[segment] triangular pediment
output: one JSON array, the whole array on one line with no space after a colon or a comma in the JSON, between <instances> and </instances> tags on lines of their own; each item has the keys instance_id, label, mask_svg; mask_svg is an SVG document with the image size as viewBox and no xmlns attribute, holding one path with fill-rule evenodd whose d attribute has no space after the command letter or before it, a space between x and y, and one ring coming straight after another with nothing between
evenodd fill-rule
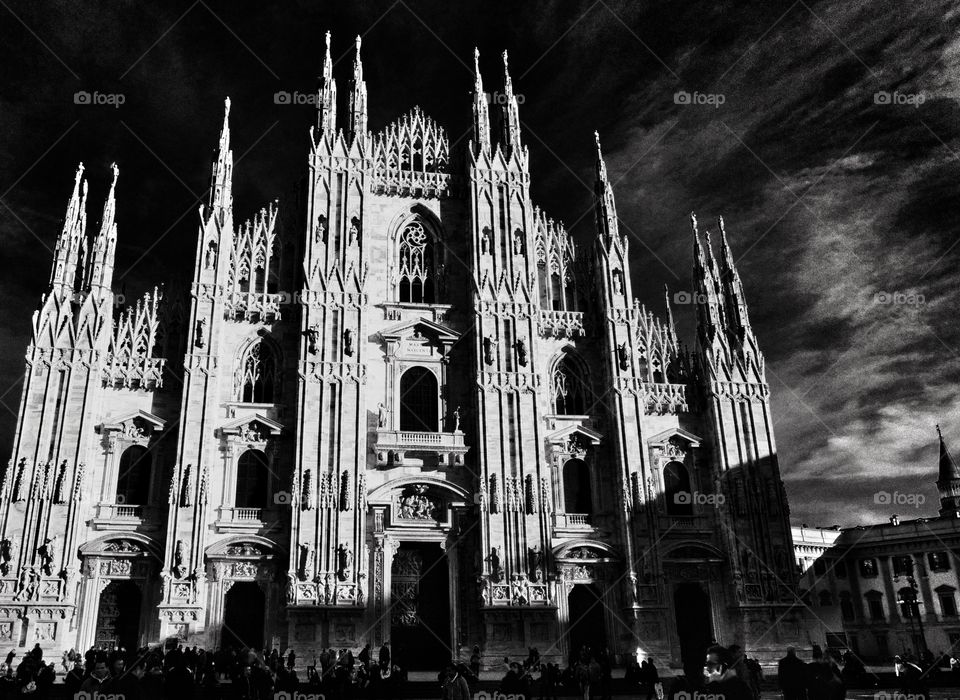
<instances>
[{"instance_id":1,"label":"triangular pediment","mask_svg":"<svg viewBox=\"0 0 960 700\"><path fill-rule=\"evenodd\" d=\"M678 438L688 443L692 447L698 447L703 440L702 438L682 428L676 427L657 434L648 439L648 445L653 446L662 446L668 444L672 438Z\"/></svg>"},{"instance_id":2,"label":"triangular pediment","mask_svg":"<svg viewBox=\"0 0 960 700\"><path fill-rule=\"evenodd\" d=\"M146 411L138 409L124 414L112 417L104 421L96 427L98 433L114 430L122 430L124 426L132 421L139 420L149 425L155 431L162 431L166 424L166 421Z\"/></svg>"},{"instance_id":3,"label":"triangular pediment","mask_svg":"<svg viewBox=\"0 0 960 700\"><path fill-rule=\"evenodd\" d=\"M581 425L569 425L569 426L549 434L546 437L548 443L557 444L562 444L568 442L570 438L576 436L582 439L583 443L595 445L601 441L602 435L596 431Z\"/></svg>"},{"instance_id":4,"label":"triangular pediment","mask_svg":"<svg viewBox=\"0 0 960 700\"><path fill-rule=\"evenodd\" d=\"M414 337L418 331L423 335L431 338L436 337L441 343L451 343L456 341L460 338L461 334L449 327L426 319L421 318L394 325L380 332L381 337L385 340L400 341L398 340Z\"/></svg>"},{"instance_id":5,"label":"triangular pediment","mask_svg":"<svg viewBox=\"0 0 960 700\"><path fill-rule=\"evenodd\" d=\"M251 425L259 429L258 431L261 435L270 436L278 436L283 430L283 425L276 421L266 417L259 413L252 415L247 415L235 418L222 425L218 430L221 435L237 435L249 430Z\"/></svg>"}]
</instances>

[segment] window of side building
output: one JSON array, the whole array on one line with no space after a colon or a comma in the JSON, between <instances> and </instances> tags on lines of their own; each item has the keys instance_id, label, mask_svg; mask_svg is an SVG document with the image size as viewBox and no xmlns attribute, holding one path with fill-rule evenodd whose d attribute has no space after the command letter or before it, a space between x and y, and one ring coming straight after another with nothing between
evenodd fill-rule
<instances>
[{"instance_id":1,"label":"window of side building","mask_svg":"<svg viewBox=\"0 0 960 700\"><path fill-rule=\"evenodd\" d=\"M927 556L928 560L929 568L933 571L941 572L950 570L950 565L949 554L945 551L937 551L935 552L929 552Z\"/></svg>"},{"instance_id":2,"label":"window of side building","mask_svg":"<svg viewBox=\"0 0 960 700\"><path fill-rule=\"evenodd\" d=\"M936 588L940 604L941 616L952 618L957 616L957 611L955 595L955 591L951 587L944 586Z\"/></svg>"},{"instance_id":3,"label":"window of side building","mask_svg":"<svg viewBox=\"0 0 960 700\"><path fill-rule=\"evenodd\" d=\"M861 559L859 564L860 568L860 573L862 577L870 578L875 577L878 575L876 559Z\"/></svg>"},{"instance_id":4,"label":"window of side building","mask_svg":"<svg viewBox=\"0 0 960 700\"><path fill-rule=\"evenodd\" d=\"M913 559L911 555L902 555L898 556L892 557L892 567L894 576L904 576L912 574L913 570Z\"/></svg>"}]
</instances>

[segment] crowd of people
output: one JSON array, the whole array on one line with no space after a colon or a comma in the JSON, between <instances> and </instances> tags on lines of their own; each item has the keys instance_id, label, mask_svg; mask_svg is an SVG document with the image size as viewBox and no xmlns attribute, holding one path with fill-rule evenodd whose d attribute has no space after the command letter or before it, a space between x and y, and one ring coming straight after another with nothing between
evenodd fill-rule
<instances>
[{"instance_id":1,"label":"crowd of people","mask_svg":"<svg viewBox=\"0 0 960 700\"><path fill-rule=\"evenodd\" d=\"M247 700L274 700L277 693L312 694L329 698L387 700L397 697L407 676L392 657L389 646L382 646L374 659L369 644L360 651L326 649L299 666L306 669L303 679L298 674L297 655L292 651L225 648L215 652L177 645L136 650L66 652L58 663L45 658L39 644L18 660L15 651L8 653L0 679L0 699L64 697L52 687L62 674L66 698L114 696L129 700L189 699L196 697ZM683 674L664 682L652 657L630 662L625 670L624 683L616 691L648 700L688 700L704 695L731 700L759 700L764 676L761 665L738 646L723 647L715 644L707 649L702 661L689 659ZM614 657L607 648L594 650L585 645L571 655L566 669L544 659L534 647L522 661L503 660L503 674L496 689L498 694L531 700L556 700L558 696L573 696L588 700L611 700ZM792 647L779 662L775 680L784 700L843 700L848 688L877 686L878 680L851 651L840 654L813 646L811 662L802 661ZM916 700L929 699L929 675L941 665L960 675L960 661L931 656L915 661L908 657L895 657L893 667L899 692ZM482 658L479 647L474 647L468 663L450 661L438 675L441 700L470 700L479 688Z\"/></svg>"},{"instance_id":2,"label":"crowd of people","mask_svg":"<svg viewBox=\"0 0 960 700\"><path fill-rule=\"evenodd\" d=\"M74 651L66 652L61 660L65 697L118 697L124 700L160 700L164 698L187 700L196 697L244 700L274 700L277 693L306 693L334 698L369 697L378 700L394 698L404 673L391 661L389 647L382 647L377 658L372 660L369 645L356 656L349 650L325 649L306 666L306 676L301 680L296 669L297 660L294 652L228 648L213 652L178 645L164 649L158 647L133 651L121 649L112 651L91 649L82 654ZM55 662L44 660L42 648L38 645L17 664L15 651L8 654L0 684L0 700L23 698L43 700L50 695L59 670Z\"/></svg>"}]
</instances>

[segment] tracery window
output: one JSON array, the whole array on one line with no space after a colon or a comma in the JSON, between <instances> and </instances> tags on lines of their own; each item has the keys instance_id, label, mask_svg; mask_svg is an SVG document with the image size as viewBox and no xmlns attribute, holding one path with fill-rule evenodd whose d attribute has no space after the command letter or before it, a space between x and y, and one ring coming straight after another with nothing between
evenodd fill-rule
<instances>
[{"instance_id":1,"label":"tracery window","mask_svg":"<svg viewBox=\"0 0 960 700\"><path fill-rule=\"evenodd\" d=\"M273 403L279 394L278 368L276 358L273 351L268 344L261 340L251 345L244 357L242 363L242 373L240 379L240 400L245 403Z\"/></svg>"},{"instance_id":2,"label":"tracery window","mask_svg":"<svg viewBox=\"0 0 960 700\"><path fill-rule=\"evenodd\" d=\"M557 364L552 380L552 390L554 401L555 413L561 415L583 415L585 411L585 404L582 378L576 367L567 357Z\"/></svg>"},{"instance_id":3,"label":"tracery window","mask_svg":"<svg viewBox=\"0 0 960 700\"><path fill-rule=\"evenodd\" d=\"M434 257L434 246L432 237L424 228L420 221L414 220L405 226L399 237L399 301L411 303L435 303Z\"/></svg>"}]
</instances>

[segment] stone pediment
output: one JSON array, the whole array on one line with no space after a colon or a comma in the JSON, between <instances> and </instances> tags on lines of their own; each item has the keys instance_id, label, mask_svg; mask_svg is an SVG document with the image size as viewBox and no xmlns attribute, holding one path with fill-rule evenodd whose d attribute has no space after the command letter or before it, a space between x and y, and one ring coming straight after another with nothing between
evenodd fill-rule
<instances>
[{"instance_id":1,"label":"stone pediment","mask_svg":"<svg viewBox=\"0 0 960 700\"><path fill-rule=\"evenodd\" d=\"M166 421L146 411L140 409L110 418L96 426L96 431L101 434L113 431L120 431L127 432L133 426L145 432L158 432L164 429Z\"/></svg>"},{"instance_id":2,"label":"stone pediment","mask_svg":"<svg viewBox=\"0 0 960 700\"><path fill-rule=\"evenodd\" d=\"M461 334L445 325L422 318L416 320L408 321L392 326L380 332L380 336L387 341L398 341L418 336L434 339L443 344L451 344L460 338Z\"/></svg>"},{"instance_id":3,"label":"stone pediment","mask_svg":"<svg viewBox=\"0 0 960 700\"><path fill-rule=\"evenodd\" d=\"M596 445L600 443L602 436L599 432L582 425L570 425L545 436L549 444L565 444L573 440L585 445Z\"/></svg>"},{"instance_id":4,"label":"stone pediment","mask_svg":"<svg viewBox=\"0 0 960 700\"><path fill-rule=\"evenodd\" d=\"M219 436L238 436L242 439L255 442L260 442L272 437L280 435L284 429L282 424L264 416L258 412L252 416L248 415L232 419L218 428Z\"/></svg>"},{"instance_id":5,"label":"stone pediment","mask_svg":"<svg viewBox=\"0 0 960 700\"><path fill-rule=\"evenodd\" d=\"M460 338L460 334L447 326L425 319L421 318L416 320L407 321L393 326L380 332L380 336L385 342L388 355L418 359L438 359L445 355L451 346Z\"/></svg>"},{"instance_id":6,"label":"stone pediment","mask_svg":"<svg viewBox=\"0 0 960 700\"><path fill-rule=\"evenodd\" d=\"M682 428L676 427L657 434L648 439L648 445L652 447L666 447L673 440L679 440L686 443L692 448L698 447L702 441L702 438Z\"/></svg>"}]
</instances>

